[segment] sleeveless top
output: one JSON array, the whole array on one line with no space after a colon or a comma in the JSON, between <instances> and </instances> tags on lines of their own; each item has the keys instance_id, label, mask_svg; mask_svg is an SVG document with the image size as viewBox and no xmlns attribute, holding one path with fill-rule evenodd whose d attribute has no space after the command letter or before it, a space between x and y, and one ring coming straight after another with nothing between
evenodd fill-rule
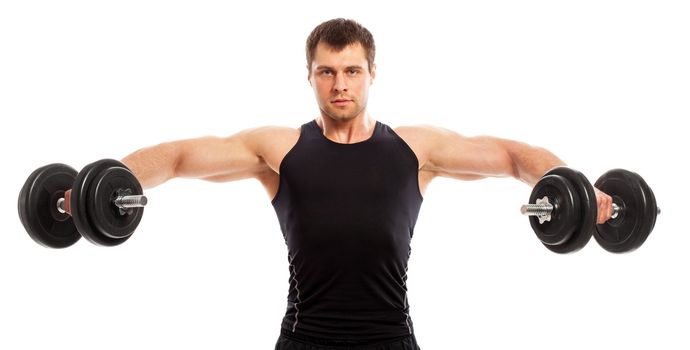
<instances>
[{"instance_id":1,"label":"sleeveless top","mask_svg":"<svg viewBox=\"0 0 690 350\"><path fill-rule=\"evenodd\" d=\"M419 190L418 175L418 159L409 146L387 125L377 121L373 135L368 139L354 144L341 144L326 138L316 121L303 124L298 141L280 163L280 179L278 191L272 202L287 246L290 277L286 313L282 321L281 329L303 336L335 340L379 340L413 334L413 324L410 317L406 283L411 239L423 198Z\"/></svg>"}]
</instances>

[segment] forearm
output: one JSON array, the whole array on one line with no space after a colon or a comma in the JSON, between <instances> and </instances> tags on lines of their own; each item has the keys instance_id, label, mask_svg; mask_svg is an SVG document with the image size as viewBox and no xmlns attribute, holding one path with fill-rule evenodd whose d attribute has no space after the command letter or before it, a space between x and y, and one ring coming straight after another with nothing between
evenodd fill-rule
<instances>
[{"instance_id":1,"label":"forearm","mask_svg":"<svg viewBox=\"0 0 690 350\"><path fill-rule=\"evenodd\" d=\"M176 167L179 157L179 147L172 142L168 142L140 149L128 155L121 160L133 173L139 181L144 189L151 188L161 184L174 177L176 173Z\"/></svg>"},{"instance_id":2,"label":"forearm","mask_svg":"<svg viewBox=\"0 0 690 350\"><path fill-rule=\"evenodd\" d=\"M507 147L509 155L512 160L514 171L514 177L526 183L533 187L545 173L553 167L566 165L565 162L546 149L539 147L531 146L527 144L515 141L505 141L508 143Z\"/></svg>"}]
</instances>

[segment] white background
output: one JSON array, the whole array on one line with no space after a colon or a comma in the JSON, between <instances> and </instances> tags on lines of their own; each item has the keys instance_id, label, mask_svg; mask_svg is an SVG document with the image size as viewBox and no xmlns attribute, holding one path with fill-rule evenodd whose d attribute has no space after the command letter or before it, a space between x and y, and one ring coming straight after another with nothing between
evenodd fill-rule
<instances>
[{"instance_id":1,"label":"white background","mask_svg":"<svg viewBox=\"0 0 690 350\"><path fill-rule=\"evenodd\" d=\"M255 179L222 184L176 179L146 192L151 202L135 235L124 246L101 248L82 240L69 249L51 250L33 243L18 220L16 197L26 178L37 166L60 161L79 169L98 158L121 158L137 149L164 141L208 135L227 136L246 128L265 125L298 126L318 115L317 105L306 78L304 42L317 24L335 17L353 18L368 28L376 39L378 74L369 98L372 117L392 126L424 123L445 127L466 135L494 135L545 147L594 180L608 168L623 167L640 173L654 190L663 212L645 246L624 256L607 253L593 240L580 252L562 257L542 247L518 208L529 197L530 187L510 178L467 182L437 178L428 188L413 238L408 281L411 314L421 349L583 348L688 349L690 312L688 276L690 235L686 218L688 126L690 86L690 12L682 1L483 1L447 5L431 1L390 3L317 1L301 4L284 2L138 1L3 1L0 7L0 96L2 179L6 195L0 203L0 349L273 349L285 309L288 281L287 251L268 195Z\"/></svg>"}]
</instances>

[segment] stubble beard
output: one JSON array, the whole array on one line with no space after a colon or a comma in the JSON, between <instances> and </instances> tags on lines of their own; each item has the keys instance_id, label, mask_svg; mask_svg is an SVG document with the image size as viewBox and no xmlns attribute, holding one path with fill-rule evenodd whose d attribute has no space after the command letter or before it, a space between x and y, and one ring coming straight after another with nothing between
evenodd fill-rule
<instances>
[{"instance_id":1,"label":"stubble beard","mask_svg":"<svg viewBox=\"0 0 690 350\"><path fill-rule=\"evenodd\" d=\"M355 104L352 110L348 109L349 110L343 110L335 108L329 107L322 109L322 112L335 121L345 122L354 119L363 112L367 105L361 106L353 101L352 103Z\"/></svg>"}]
</instances>

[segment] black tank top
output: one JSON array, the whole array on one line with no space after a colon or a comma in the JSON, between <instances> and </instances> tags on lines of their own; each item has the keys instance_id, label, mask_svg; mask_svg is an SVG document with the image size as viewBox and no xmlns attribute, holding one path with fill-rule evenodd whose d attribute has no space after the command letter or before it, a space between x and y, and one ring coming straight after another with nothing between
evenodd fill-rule
<instances>
[{"instance_id":1,"label":"black tank top","mask_svg":"<svg viewBox=\"0 0 690 350\"><path fill-rule=\"evenodd\" d=\"M423 199L418 185L418 160L412 150L389 126L377 121L373 135L366 141L345 145L325 138L316 120L302 125L298 141L281 161L279 189L272 202L287 246L290 277L286 311L281 328L293 333L314 338L352 340L377 340L413 334L413 324L409 314L406 281L411 238Z\"/></svg>"}]
</instances>

